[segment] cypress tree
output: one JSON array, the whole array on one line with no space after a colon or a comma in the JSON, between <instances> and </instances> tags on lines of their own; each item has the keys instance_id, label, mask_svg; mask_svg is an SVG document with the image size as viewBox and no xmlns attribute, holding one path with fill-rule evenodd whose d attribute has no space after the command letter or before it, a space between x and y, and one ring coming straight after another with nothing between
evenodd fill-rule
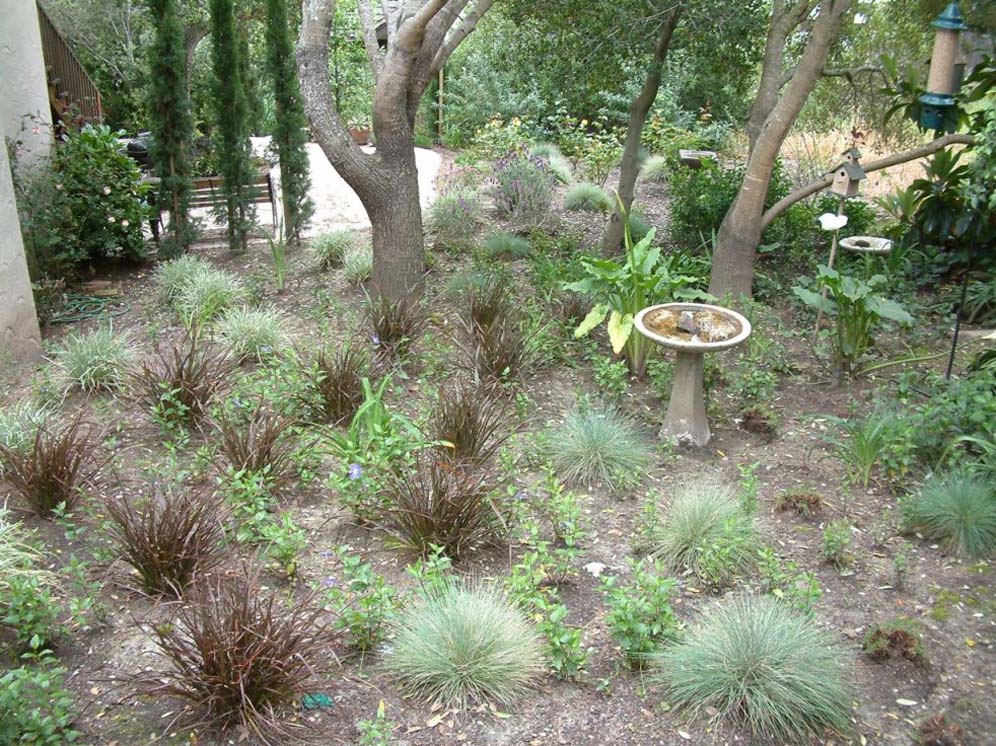
<instances>
[{"instance_id":1,"label":"cypress tree","mask_svg":"<svg viewBox=\"0 0 996 746\"><path fill-rule=\"evenodd\" d=\"M215 77L216 132L219 172L223 178L224 212L227 222L227 237L232 251L245 251L255 215L251 195L253 176L249 137L248 107L242 76L238 35L236 30L232 0L211 0L210 7L212 34L212 58Z\"/></svg>"},{"instance_id":2,"label":"cypress tree","mask_svg":"<svg viewBox=\"0 0 996 746\"><path fill-rule=\"evenodd\" d=\"M169 227L161 242L158 253L161 258L173 258L184 253L195 237L194 225L188 213L190 195L192 190L189 149L193 134L193 120L188 99L186 60L183 29L178 16L176 0L149 0L149 6L155 21L155 36L150 55L150 75L149 100L152 140L150 147L150 157L160 181L157 201L159 209L170 213Z\"/></svg>"},{"instance_id":3,"label":"cypress tree","mask_svg":"<svg viewBox=\"0 0 996 746\"><path fill-rule=\"evenodd\" d=\"M286 0L266 0L267 16L266 38L269 69L274 88L276 121L273 136L280 165L285 234L291 241L298 242L314 211L314 205L308 194L310 187L309 163L305 147L307 140L306 129L307 121L304 112L287 9Z\"/></svg>"}]
</instances>

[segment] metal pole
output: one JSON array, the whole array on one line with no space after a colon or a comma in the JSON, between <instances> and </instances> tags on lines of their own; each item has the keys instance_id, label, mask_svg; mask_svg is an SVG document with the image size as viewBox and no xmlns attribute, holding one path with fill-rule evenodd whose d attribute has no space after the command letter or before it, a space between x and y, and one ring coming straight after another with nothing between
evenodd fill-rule
<instances>
[{"instance_id":1,"label":"metal pole","mask_svg":"<svg viewBox=\"0 0 996 746\"><path fill-rule=\"evenodd\" d=\"M962 283L960 298L957 308L952 343L945 375L945 380L950 380L959 336L961 319L967 291L967 287L973 264L976 245L976 236L973 236L969 251L968 261Z\"/></svg>"}]
</instances>

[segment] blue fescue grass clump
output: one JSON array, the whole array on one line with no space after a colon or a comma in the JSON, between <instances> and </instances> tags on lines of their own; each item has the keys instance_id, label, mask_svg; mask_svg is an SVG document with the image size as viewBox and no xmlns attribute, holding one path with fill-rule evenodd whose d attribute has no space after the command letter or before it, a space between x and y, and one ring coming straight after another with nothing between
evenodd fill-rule
<instances>
[{"instance_id":1,"label":"blue fescue grass clump","mask_svg":"<svg viewBox=\"0 0 996 746\"><path fill-rule=\"evenodd\" d=\"M521 610L509 601L498 586L450 581L440 587L427 589L424 597L402 611L395 624L395 636L390 654L385 659L385 668L396 677L404 689L427 700L461 708L470 703L490 703L506 705L524 696L536 683L543 670L542 645L536 631Z\"/></svg>"},{"instance_id":2,"label":"blue fescue grass clump","mask_svg":"<svg viewBox=\"0 0 996 746\"><path fill-rule=\"evenodd\" d=\"M975 475L961 472L931 477L916 494L908 498L902 506L903 525L906 530L920 534L929 540L940 542L948 549L971 558L982 558L991 555L996 548L996 489L991 482Z\"/></svg>"},{"instance_id":3,"label":"blue fescue grass clump","mask_svg":"<svg viewBox=\"0 0 996 746\"><path fill-rule=\"evenodd\" d=\"M714 717L731 719L745 728L758 742L771 743L795 742L824 735L826 729L846 734L851 728L849 715L852 690L849 682L847 657L826 631L782 602L769 597L744 595L711 608L682 641L658 655L659 678L666 686L668 703L689 709L694 714L715 713Z\"/></svg>"},{"instance_id":4,"label":"blue fescue grass clump","mask_svg":"<svg viewBox=\"0 0 996 746\"><path fill-rule=\"evenodd\" d=\"M612 209L612 202L605 190L594 184L582 182L570 187L565 195L565 208L570 211L605 213Z\"/></svg>"}]
</instances>

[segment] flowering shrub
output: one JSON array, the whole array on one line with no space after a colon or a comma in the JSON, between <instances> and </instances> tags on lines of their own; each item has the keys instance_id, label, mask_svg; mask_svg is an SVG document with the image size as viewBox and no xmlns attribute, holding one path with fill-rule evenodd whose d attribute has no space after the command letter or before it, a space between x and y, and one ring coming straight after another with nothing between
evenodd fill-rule
<instances>
[{"instance_id":1,"label":"flowering shrub","mask_svg":"<svg viewBox=\"0 0 996 746\"><path fill-rule=\"evenodd\" d=\"M60 239L52 258L57 265L76 267L101 258L143 259L145 255L142 224L147 215L145 197L148 187L142 183L137 165L127 156L120 152L116 135L106 126L96 128L89 125L79 132L69 132L56 150L53 163L56 195L51 206L50 225Z\"/></svg>"},{"instance_id":2,"label":"flowering shrub","mask_svg":"<svg viewBox=\"0 0 996 746\"><path fill-rule=\"evenodd\" d=\"M480 220L480 206L476 194L466 189L452 189L438 198L430 207L428 213L428 227L432 234L436 245L447 248L456 249L469 245L472 241Z\"/></svg>"},{"instance_id":3,"label":"flowering shrub","mask_svg":"<svg viewBox=\"0 0 996 746\"><path fill-rule=\"evenodd\" d=\"M491 192L496 208L500 215L511 220L523 228L532 229L542 227L552 214L551 208L554 179L546 159L539 157L530 157L513 152L498 160L494 166L494 185Z\"/></svg>"}]
</instances>

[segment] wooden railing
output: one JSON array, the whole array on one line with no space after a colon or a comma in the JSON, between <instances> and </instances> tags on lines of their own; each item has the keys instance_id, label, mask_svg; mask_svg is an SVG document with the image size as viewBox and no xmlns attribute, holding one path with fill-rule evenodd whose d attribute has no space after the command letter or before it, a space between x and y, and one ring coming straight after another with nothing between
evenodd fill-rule
<instances>
[{"instance_id":1,"label":"wooden railing","mask_svg":"<svg viewBox=\"0 0 996 746\"><path fill-rule=\"evenodd\" d=\"M86 122L97 123L102 122L102 103L99 91L41 5L37 5L43 52L52 106L56 113L68 124L79 126Z\"/></svg>"}]
</instances>

